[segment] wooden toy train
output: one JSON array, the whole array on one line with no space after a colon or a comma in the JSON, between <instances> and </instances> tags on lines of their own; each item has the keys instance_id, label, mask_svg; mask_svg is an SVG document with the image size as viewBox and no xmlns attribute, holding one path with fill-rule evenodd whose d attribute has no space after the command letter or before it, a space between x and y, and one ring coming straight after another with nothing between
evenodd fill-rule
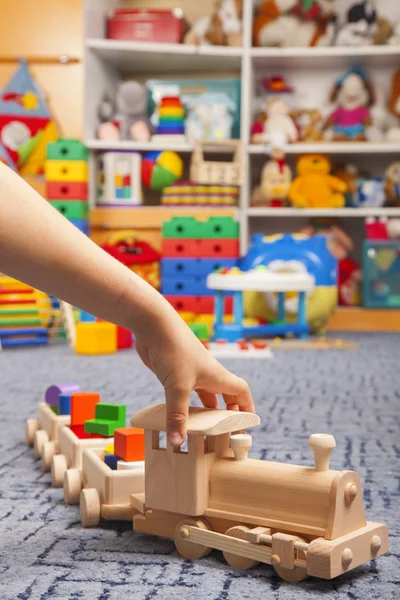
<instances>
[{"instance_id":1,"label":"wooden toy train","mask_svg":"<svg viewBox=\"0 0 400 600\"><path fill-rule=\"evenodd\" d=\"M309 442L314 454L314 467L309 467L250 459L251 436L243 431L260 424L259 416L247 413L191 407L189 411L187 451L169 446L162 447L159 434L166 429L166 406L161 404L142 409L131 418L131 426L144 431L145 476L140 462L135 471L114 471L103 461L104 447L82 449L80 506L81 522L84 527L96 526L101 518L133 520L133 530L174 539L177 551L186 559L197 559L205 556L215 549L221 550L228 564L237 569L248 569L259 563L271 564L279 576L286 581L297 582L309 575L329 580L388 552L388 531L384 524L367 522L364 513L360 481L356 472L329 470L329 455L336 444L333 436L326 434L311 434Z\"/></svg>"}]
</instances>

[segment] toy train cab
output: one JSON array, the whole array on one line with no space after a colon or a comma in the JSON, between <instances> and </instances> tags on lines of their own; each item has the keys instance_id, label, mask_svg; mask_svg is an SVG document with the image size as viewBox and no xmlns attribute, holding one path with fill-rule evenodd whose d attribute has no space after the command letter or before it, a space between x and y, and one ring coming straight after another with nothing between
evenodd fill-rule
<instances>
[{"instance_id":1,"label":"toy train cab","mask_svg":"<svg viewBox=\"0 0 400 600\"><path fill-rule=\"evenodd\" d=\"M318 434L310 436L309 443L314 453L314 466L310 467L256 460L247 457L252 437L243 430L260 425L259 416L248 413L190 407L188 422L188 451L160 445L160 433L166 430L166 406L162 404L143 408L131 418L131 425L145 429L145 492L133 494L131 498L134 509L133 525L135 530L171 538L182 556L189 559L201 558L215 549L222 550L227 561L234 568L247 569L259 563L272 564L279 576L288 581L300 581L308 575L331 579L387 552L388 548L388 533L385 524L366 522L362 501L362 494L359 477L355 472L329 470L329 455L336 443L332 435Z\"/></svg>"}]
</instances>

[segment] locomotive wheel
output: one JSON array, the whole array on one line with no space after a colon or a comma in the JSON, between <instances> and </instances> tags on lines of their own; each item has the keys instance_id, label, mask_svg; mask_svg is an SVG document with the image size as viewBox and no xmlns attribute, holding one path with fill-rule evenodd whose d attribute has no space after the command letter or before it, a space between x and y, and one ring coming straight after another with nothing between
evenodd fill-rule
<instances>
[{"instance_id":1,"label":"locomotive wheel","mask_svg":"<svg viewBox=\"0 0 400 600\"><path fill-rule=\"evenodd\" d=\"M29 446L33 446L35 434L36 432L39 428L39 423L37 419L27 419L26 422L26 444Z\"/></svg>"},{"instance_id":2,"label":"locomotive wheel","mask_svg":"<svg viewBox=\"0 0 400 600\"><path fill-rule=\"evenodd\" d=\"M259 564L259 561L251 559L224 551L223 555L227 563L234 569L247 570ZM226 531L225 535L235 538L245 540L247 539L247 533L251 528L244 526L234 526Z\"/></svg>"},{"instance_id":3,"label":"locomotive wheel","mask_svg":"<svg viewBox=\"0 0 400 600\"><path fill-rule=\"evenodd\" d=\"M184 558L194 560L202 558L208 555L212 551L211 547L204 546L190 541L181 536L180 528L184 526L191 526L200 528L206 530L211 530L211 527L208 522L202 519L192 519L188 518L181 521L176 525L174 535L174 540L177 551Z\"/></svg>"},{"instance_id":4,"label":"locomotive wheel","mask_svg":"<svg viewBox=\"0 0 400 600\"><path fill-rule=\"evenodd\" d=\"M46 431L42 430L37 430L34 436L34 455L36 459L37 459L41 458L44 444L49 441L49 437Z\"/></svg>"},{"instance_id":5,"label":"locomotive wheel","mask_svg":"<svg viewBox=\"0 0 400 600\"><path fill-rule=\"evenodd\" d=\"M56 442L48 441L43 445L42 454L42 471L45 472L51 471L50 470L53 456L55 455L57 451Z\"/></svg>"},{"instance_id":6,"label":"locomotive wheel","mask_svg":"<svg viewBox=\"0 0 400 600\"><path fill-rule=\"evenodd\" d=\"M62 487L64 480L64 475L67 469L67 462L65 457L63 454L59 454L52 457L51 471L52 485L54 487Z\"/></svg>"},{"instance_id":7,"label":"locomotive wheel","mask_svg":"<svg viewBox=\"0 0 400 600\"><path fill-rule=\"evenodd\" d=\"M281 567L273 565L273 567L278 576L285 581L291 583L303 581L307 577L307 573L305 568L301 567L295 567L291 570ZM306 557L304 551L295 550L298 559L306 560ZM304 538L296 536L298 541L307 542Z\"/></svg>"},{"instance_id":8,"label":"locomotive wheel","mask_svg":"<svg viewBox=\"0 0 400 600\"><path fill-rule=\"evenodd\" d=\"M80 495L82 487L81 473L79 469L74 468L65 471L64 478L64 500L65 504L71 505L75 504L79 504L80 500Z\"/></svg>"},{"instance_id":9,"label":"locomotive wheel","mask_svg":"<svg viewBox=\"0 0 400 600\"><path fill-rule=\"evenodd\" d=\"M99 494L95 488L89 488L81 490L80 497L79 503L80 505L80 515L81 523L84 528L95 527L99 524L100 520L101 507Z\"/></svg>"}]
</instances>

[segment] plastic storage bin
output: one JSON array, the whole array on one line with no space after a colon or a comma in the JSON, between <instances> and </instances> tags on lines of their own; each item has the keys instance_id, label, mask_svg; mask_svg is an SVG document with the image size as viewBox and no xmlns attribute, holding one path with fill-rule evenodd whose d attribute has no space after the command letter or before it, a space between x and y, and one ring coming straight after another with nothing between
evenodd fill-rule
<instances>
[{"instance_id":1,"label":"plastic storage bin","mask_svg":"<svg viewBox=\"0 0 400 600\"><path fill-rule=\"evenodd\" d=\"M364 305L369 308L400 308L400 241L375 241L365 240L363 251L364 281Z\"/></svg>"}]
</instances>

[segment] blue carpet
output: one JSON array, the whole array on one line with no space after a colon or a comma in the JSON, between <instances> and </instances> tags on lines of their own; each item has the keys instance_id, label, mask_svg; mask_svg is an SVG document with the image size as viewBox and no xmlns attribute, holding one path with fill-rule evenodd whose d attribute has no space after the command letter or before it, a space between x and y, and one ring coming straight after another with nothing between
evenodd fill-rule
<instances>
[{"instance_id":1,"label":"blue carpet","mask_svg":"<svg viewBox=\"0 0 400 600\"><path fill-rule=\"evenodd\" d=\"M337 469L355 469L360 475L364 489L364 503L368 520L386 522L390 532L390 553L331 582L309 579L299 584L289 585L278 579L271 567L263 565L244 573L231 571L218 551L198 562L183 561L177 554L171 541L133 532L129 523L104 523L94 530L83 530L80 525L78 507L65 507L61 489L51 489L49 475L41 473L40 464L33 461L33 452L23 444L25 417L33 416L47 386L55 381L76 380L83 388L101 391L103 401L127 402L129 415L145 405L162 400L162 388L131 351L108 357L76 357L67 347L0 352L1 382L0 495L0 598L10 600L82 599L86 600L153 599L239 600L244 599L305 600L319 597L358 600L383 599L392 600L400 598L399 455L400 337L396 335L365 335L350 338L360 342L361 350L331 351L278 352L271 361L232 361L226 364L249 381L263 425L253 433L252 457L312 465L312 457L306 441L311 432L330 432L336 437L337 447L332 454L331 467Z\"/></svg>"}]
</instances>

